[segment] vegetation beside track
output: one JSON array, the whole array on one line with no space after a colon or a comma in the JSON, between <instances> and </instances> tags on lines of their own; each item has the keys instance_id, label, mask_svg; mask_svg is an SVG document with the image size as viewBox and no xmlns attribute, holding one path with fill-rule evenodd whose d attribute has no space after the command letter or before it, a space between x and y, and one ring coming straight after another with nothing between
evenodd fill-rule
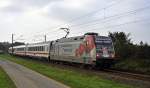
<instances>
[{"instance_id":1,"label":"vegetation beside track","mask_svg":"<svg viewBox=\"0 0 150 88\"><path fill-rule=\"evenodd\" d=\"M116 69L121 70L132 72L137 73L141 73L150 75L150 60L148 59L137 59L129 58L127 59L122 59L115 64L112 68Z\"/></svg>"},{"instance_id":2,"label":"vegetation beside track","mask_svg":"<svg viewBox=\"0 0 150 88\"><path fill-rule=\"evenodd\" d=\"M114 46L116 58L116 59L120 60L113 66L113 68L121 70L136 72L141 73L150 74L150 45L148 43L141 41L140 44L135 44L133 43L129 32L127 35L125 32L112 32L114 33L109 33L109 35L112 39Z\"/></svg>"},{"instance_id":3,"label":"vegetation beside track","mask_svg":"<svg viewBox=\"0 0 150 88\"><path fill-rule=\"evenodd\" d=\"M0 88L16 88L16 87L9 77L4 70L0 67Z\"/></svg>"},{"instance_id":4,"label":"vegetation beside track","mask_svg":"<svg viewBox=\"0 0 150 88\"><path fill-rule=\"evenodd\" d=\"M74 70L62 69L57 67L53 67L47 64L41 63L33 60L27 59L21 59L21 58L8 55L0 55L0 59L5 59L10 60L17 63L25 66L40 73L49 77L65 84L71 87L72 88L133 88L135 87L131 86L115 82L111 80L104 79L103 77L87 74L81 72L81 73L78 72Z\"/></svg>"}]
</instances>

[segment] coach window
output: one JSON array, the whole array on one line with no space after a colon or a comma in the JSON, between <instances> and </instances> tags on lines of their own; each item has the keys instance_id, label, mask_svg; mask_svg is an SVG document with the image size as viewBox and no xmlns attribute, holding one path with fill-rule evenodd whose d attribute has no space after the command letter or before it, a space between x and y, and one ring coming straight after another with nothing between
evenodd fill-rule
<instances>
[{"instance_id":1,"label":"coach window","mask_svg":"<svg viewBox=\"0 0 150 88\"><path fill-rule=\"evenodd\" d=\"M39 47L37 47L37 51L39 51Z\"/></svg>"},{"instance_id":2,"label":"coach window","mask_svg":"<svg viewBox=\"0 0 150 88\"><path fill-rule=\"evenodd\" d=\"M42 46L42 51L44 51L44 46Z\"/></svg>"},{"instance_id":3,"label":"coach window","mask_svg":"<svg viewBox=\"0 0 150 88\"><path fill-rule=\"evenodd\" d=\"M41 45L40 47L40 52L41 50Z\"/></svg>"},{"instance_id":4,"label":"coach window","mask_svg":"<svg viewBox=\"0 0 150 88\"><path fill-rule=\"evenodd\" d=\"M39 51L41 51L41 46L39 46Z\"/></svg>"},{"instance_id":5,"label":"coach window","mask_svg":"<svg viewBox=\"0 0 150 88\"><path fill-rule=\"evenodd\" d=\"M40 46L40 51L42 51L42 46Z\"/></svg>"},{"instance_id":6,"label":"coach window","mask_svg":"<svg viewBox=\"0 0 150 88\"><path fill-rule=\"evenodd\" d=\"M43 47L43 52L44 50L44 45Z\"/></svg>"},{"instance_id":7,"label":"coach window","mask_svg":"<svg viewBox=\"0 0 150 88\"><path fill-rule=\"evenodd\" d=\"M39 51L39 47L37 47L37 51Z\"/></svg>"},{"instance_id":8,"label":"coach window","mask_svg":"<svg viewBox=\"0 0 150 88\"><path fill-rule=\"evenodd\" d=\"M41 46L41 51L43 51L43 46Z\"/></svg>"},{"instance_id":9,"label":"coach window","mask_svg":"<svg viewBox=\"0 0 150 88\"><path fill-rule=\"evenodd\" d=\"M43 46L41 46L41 51L43 51Z\"/></svg>"},{"instance_id":10,"label":"coach window","mask_svg":"<svg viewBox=\"0 0 150 88\"><path fill-rule=\"evenodd\" d=\"M33 47L31 47L31 51L33 51Z\"/></svg>"},{"instance_id":11,"label":"coach window","mask_svg":"<svg viewBox=\"0 0 150 88\"><path fill-rule=\"evenodd\" d=\"M47 45L47 51L49 51L49 47Z\"/></svg>"},{"instance_id":12,"label":"coach window","mask_svg":"<svg viewBox=\"0 0 150 88\"><path fill-rule=\"evenodd\" d=\"M40 45L39 47L39 52L40 50Z\"/></svg>"},{"instance_id":13,"label":"coach window","mask_svg":"<svg viewBox=\"0 0 150 88\"><path fill-rule=\"evenodd\" d=\"M40 51L40 47L38 47L38 51Z\"/></svg>"}]
</instances>

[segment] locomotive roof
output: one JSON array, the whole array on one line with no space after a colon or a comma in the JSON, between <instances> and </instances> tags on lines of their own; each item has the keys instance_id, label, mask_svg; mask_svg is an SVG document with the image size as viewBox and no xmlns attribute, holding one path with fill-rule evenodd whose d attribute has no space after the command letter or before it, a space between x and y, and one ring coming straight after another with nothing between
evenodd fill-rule
<instances>
[{"instance_id":1,"label":"locomotive roof","mask_svg":"<svg viewBox=\"0 0 150 88\"><path fill-rule=\"evenodd\" d=\"M48 45L51 41L46 41L48 42L41 42L37 43L25 44L30 47L31 46L38 46L42 45L40 46L44 45Z\"/></svg>"},{"instance_id":2,"label":"locomotive roof","mask_svg":"<svg viewBox=\"0 0 150 88\"><path fill-rule=\"evenodd\" d=\"M84 38L84 36L77 36L75 37L64 38L58 39L54 42L65 42L78 41L82 41ZM106 40L111 38L107 36L96 36L97 38L106 39Z\"/></svg>"},{"instance_id":3,"label":"locomotive roof","mask_svg":"<svg viewBox=\"0 0 150 88\"><path fill-rule=\"evenodd\" d=\"M75 37L71 37L58 39L54 42L67 42L76 41L80 41L84 39L84 36L77 36Z\"/></svg>"},{"instance_id":4,"label":"locomotive roof","mask_svg":"<svg viewBox=\"0 0 150 88\"><path fill-rule=\"evenodd\" d=\"M17 46L12 47L14 48L22 48L26 46L27 45L21 45Z\"/></svg>"}]
</instances>

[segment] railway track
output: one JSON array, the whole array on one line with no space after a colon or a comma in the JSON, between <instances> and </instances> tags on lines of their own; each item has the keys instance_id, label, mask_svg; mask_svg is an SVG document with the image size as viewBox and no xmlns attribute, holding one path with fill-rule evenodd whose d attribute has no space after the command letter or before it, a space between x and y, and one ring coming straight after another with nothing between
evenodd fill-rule
<instances>
[{"instance_id":1,"label":"railway track","mask_svg":"<svg viewBox=\"0 0 150 88\"><path fill-rule=\"evenodd\" d=\"M79 68L77 65L77 67L73 65L59 64L60 63L55 64L57 63L52 63L52 64L61 68L68 69L72 69L77 71L82 72L86 74L90 74L100 76L107 79L116 81L117 82L118 82L129 85L137 86L137 88L150 88L150 75L139 74L133 73L122 71L120 71L112 69L107 69L99 70L95 69Z\"/></svg>"},{"instance_id":2,"label":"railway track","mask_svg":"<svg viewBox=\"0 0 150 88\"><path fill-rule=\"evenodd\" d=\"M150 83L150 75L146 75L142 74L133 73L122 71L111 69L104 69L104 71L109 73L114 74L119 76L123 76L123 77L136 79L145 81L149 81Z\"/></svg>"}]
</instances>

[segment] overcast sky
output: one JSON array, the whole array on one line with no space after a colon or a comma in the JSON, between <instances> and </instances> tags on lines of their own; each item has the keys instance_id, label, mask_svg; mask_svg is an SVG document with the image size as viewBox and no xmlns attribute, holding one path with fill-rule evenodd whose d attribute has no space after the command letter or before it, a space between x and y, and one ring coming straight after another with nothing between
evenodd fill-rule
<instances>
[{"instance_id":1,"label":"overcast sky","mask_svg":"<svg viewBox=\"0 0 150 88\"><path fill-rule=\"evenodd\" d=\"M123 31L131 34L132 41L135 43L139 43L141 40L150 44L150 0L0 0L0 42L7 41L11 42L11 33L15 34L14 36L14 40L17 41L25 42L27 43L44 41L44 37L45 33L47 36L47 40L52 40L63 37L66 33L58 28L64 27L68 27L72 30L69 32L71 32L69 36L77 36L82 35L87 32L97 32L101 35L105 35L107 36L109 31L110 32Z\"/></svg>"}]
</instances>

